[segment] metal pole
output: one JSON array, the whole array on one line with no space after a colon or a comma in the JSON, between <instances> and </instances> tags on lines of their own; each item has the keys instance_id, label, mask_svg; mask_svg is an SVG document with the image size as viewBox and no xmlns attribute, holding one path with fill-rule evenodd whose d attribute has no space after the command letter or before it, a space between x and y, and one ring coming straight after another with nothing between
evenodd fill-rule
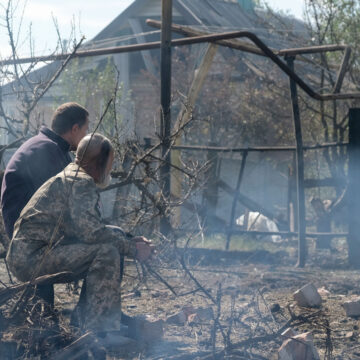
<instances>
[{"instance_id":1,"label":"metal pole","mask_svg":"<svg viewBox=\"0 0 360 360\"><path fill-rule=\"evenodd\" d=\"M348 260L350 265L359 268L360 264L359 260L360 258L360 224L359 220L360 208L360 189L359 185L360 179L360 108L351 108L349 111L349 145L348 149L349 159L348 182L348 192L349 222L348 253Z\"/></svg>"},{"instance_id":2,"label":"metal pole","mask_svg":"<svg viewBox=\"0 0 360 360\"><path fill-rule=\"evenodd\" d=\"M162 142L162 146L161 150L164 161L160 169L161 181L160 183L163 194L165 200L169 200L170 196L170 164L171 160L170 155L170 144L171 122L171 36L172 14L172 0L162 0L162 16L161 39L161 67L160 71L161 83L161 99L160 130ZM169 216L162 216L160 223L160 230L164 235L168 234L170 227Z\"/></svg>"},{"instance_id":3,"label":"metal pole","mask_svg":"<svg viewBox=\"0 0 360 360\"><path fill-rule=\"evenodd\" d=\"M282 151L295 151L297 146L272 146L264 147L266 146L254 147L228 147L208 146L186 145L176 145L171 148L174 150L194 151L219 152L251 152ZM344 147L348 146L348 143L326 143L320 144L307 146L303 146L303 150L311 150L327 148L336 147Z\"/></svg>"},{"instance_id":4,"label":"metal pole","mask_svg":"<svg viewBox=\"0 0 360 360\"><path fill-rule=\"evenodd\" d=\"M297 178L297 195L298 217L298 260L297 267L304 267L307 253L306 244L306 229L305 206L304 174L304 159L301 124L296 82L290 78L290 86L291 98L293 113L294 126L296 142L296 156ZM289 68L294 72L294 57L288 57L286 60Z\"/></svg>"},{"instance_id":5,"label":"metal pole","mask_svg":"<svg viewBox=\"0 0 360 360\"><path fill-rule=\"evenodd\" d=\"M346 51L346 49L351 48L347 45L343 45L336 44L332 45L326 45L314 46L299 48L287 49L283 49L279 50L272 48L271 49L276 55L287 56L294 56L304 54L309 54L325 52ZM253 45L249 44L250 43L234 40L219 40L217 43L228 47L251 53L262 56L264 56L264 53ZM186 36L199 36L212 34L210 32L198 29L192 26L186 25L172 24L172 29L173 31ZM149 19L146 21L147 25L157 28L161 28L161 22L156 20ZM305 59L298 59L303 61Z\"/></svg>"},{"instance_id":6,"label":"metal pole","mask_svg":"<svg viewBox=\"0 0 360 360\"><path fill-rule=\"evenodd\" d=\"M237 204L239 192L243 177L246 163L247 155L248 157L248 151L244 152L242 156L242 160L238 177L236 187L236 192L233 199L232 207L231 211L229 228L227 236L226 245L226 250L229 250L230 243L232 234L235 217L236 206Z\"/></svg>"}]
</instances>

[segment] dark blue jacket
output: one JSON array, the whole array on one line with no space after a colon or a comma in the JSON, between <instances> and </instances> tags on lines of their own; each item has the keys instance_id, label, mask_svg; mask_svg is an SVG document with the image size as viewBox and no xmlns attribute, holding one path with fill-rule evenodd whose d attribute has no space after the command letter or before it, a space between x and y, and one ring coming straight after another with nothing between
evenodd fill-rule
<instances>
[{"instance_id":1,"label":"dark blue jacket","mask_svg":"<svg viewBox=\"0 0 360 360\"><path fill-rule=\"evenodd\" d=\"M1 193L1 202L3 218L6 232L11 240L12 236L14 225L22 210L35 192L43 183L60 172L72 161L69 152L70 146L68 142L58 135L49 129L43 126L40 130L39 134L26 141L15 153L10 160L6 168L2 184Z\"/></svg>"}]
</instances>

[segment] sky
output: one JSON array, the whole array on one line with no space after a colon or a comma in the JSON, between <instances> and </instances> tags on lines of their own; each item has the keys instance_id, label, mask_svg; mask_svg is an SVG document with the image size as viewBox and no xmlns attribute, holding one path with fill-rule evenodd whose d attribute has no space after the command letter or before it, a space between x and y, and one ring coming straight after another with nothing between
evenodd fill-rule
<instances>
[{"instance_id":1,"label":"sky","mask_svg":"<svg viewBox=\"0 0 360 360\"><path fill-rule=\"evenodd\" d=\"M14 25L18 25L22 13L23 13L22 32L19 37L20 56L28 56L30 52L28 36L30 24L33 40L35 54L40 55L44 55L49 53L54 50L54 42L56 42L57 36L52 17L55 17L61 34L63 38L69 38L73 24L75 27L78 40L83 34L88 41L97 34L127 7L135 0L21 0L14 0L13 3L19 3L17 10ZM265 0L269 5L276 10L282 10L301 19L304 0ZM9 46L4 26L4 19L0 17L0 58L3 58L9 54ZM0 16L4 16L2 7L6 4L8 0L0 0Z\"/></svg>"}]
</instances>

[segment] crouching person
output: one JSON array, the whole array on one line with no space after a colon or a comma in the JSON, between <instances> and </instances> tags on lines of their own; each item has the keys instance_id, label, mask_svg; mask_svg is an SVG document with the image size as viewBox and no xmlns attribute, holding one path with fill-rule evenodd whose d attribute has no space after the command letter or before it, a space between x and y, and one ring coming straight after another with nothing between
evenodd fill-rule
<instances>
[{"instance_id":1,"label":"crouching person","mask_svg":"<svg viewBox=\"0 0 360 360\"><path fill-rule=\"evenodd\" d=\"M22 211L16 223L12 240L7 255L8 264L13 274L21 281L28 281L36 277L66 271L74 273L75 277L85 273L86 292L84 328L95 332L117 330L121 319L120 278L120 263L121 255L133 256L142 262L150 257L152 248L148 241L142 237L128 239L122 233L104 225L99 210L99 188L108 184L114 156L112 145L107 138L99 134L85 136L78 145L75 162L70 164L61 172L44 183L36 192Z\"/></svg>"}]
</instances>

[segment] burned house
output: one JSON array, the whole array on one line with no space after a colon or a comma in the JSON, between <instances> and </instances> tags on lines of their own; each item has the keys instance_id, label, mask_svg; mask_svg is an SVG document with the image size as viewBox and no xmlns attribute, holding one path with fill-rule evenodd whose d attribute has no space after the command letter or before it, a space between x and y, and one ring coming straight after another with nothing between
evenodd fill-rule
<instances>
[{"instance_id":1,"label":"burned house","mask_svg":"<svg viewBox=\"0 0 360 360\"><path fill-rule=\"evenodd\" d=\"M272 95L262 93L262 82L274 66L264 59L227 48L220 48L208 75L208 80L199 96L195 112L201 123L194 131L184 136L183 142L189 144L227 146L248 146L266 143L270 145L287 142L292 128L290 110L284 117L285 130L278 129L276 112L259 114L263 101L253 104L254 97L272 102ZM158 49L99 56L78 60L75 68L68 70L84 74L85 79L89 74L100 73L111 63L117 68L123 96L119 109L121 121L123 141L137 139L141 144L146 139L156 139L159 127L159 74L160 52ZM255 33L272 48L286 48L303 45L304 25L295 19L277 16L263 9L257 8L252 0L173 0L173 23L208 32L221 32L233 30L247 30ZM136 0L97 35L81 47L86 50L156 41L160 39L160 30L147 24L147 19L161 20L161 0ZM288 186L287 171L289 155L274 154L270 157L256 153L249 156L247 163L247 175L242 186L243 191L251 198L273 213L286 211L287 193L283 190ZM76 98L69 87L73 87L65 72L39 102L32 124L34 130L42 123L48 124L51 112L59 103L67 101L79 101L89 109L92 114L99 114L107 99L99 99L99 95ZM195 72L206 49L206 43L185 48L174 48L173 115L175 120ZM231 187L235 186L240 166L240 153L218 153L214 175ZM214 204L216 215L223 219L227 218L233 195L216 187ZM56 62L36 70L30 75L35 79L44 79L52 77L60 63ZM17 99L10 95L5 98L7 108L15 109ZM214 160L211 154L191 154L203 161ZM284 28L302 36L289 37L282 34ZM10 94L11 83L3 87L3 93ZM238 59L227 69L230 59ZM184 36L174 32L172 37L177 38ZM271 76L275 80L279 74L275 72ZM267 119L267 126L262 126L263 119ZM274 167L274 161L281 165Z\"/></svg>"}]
</instances>

